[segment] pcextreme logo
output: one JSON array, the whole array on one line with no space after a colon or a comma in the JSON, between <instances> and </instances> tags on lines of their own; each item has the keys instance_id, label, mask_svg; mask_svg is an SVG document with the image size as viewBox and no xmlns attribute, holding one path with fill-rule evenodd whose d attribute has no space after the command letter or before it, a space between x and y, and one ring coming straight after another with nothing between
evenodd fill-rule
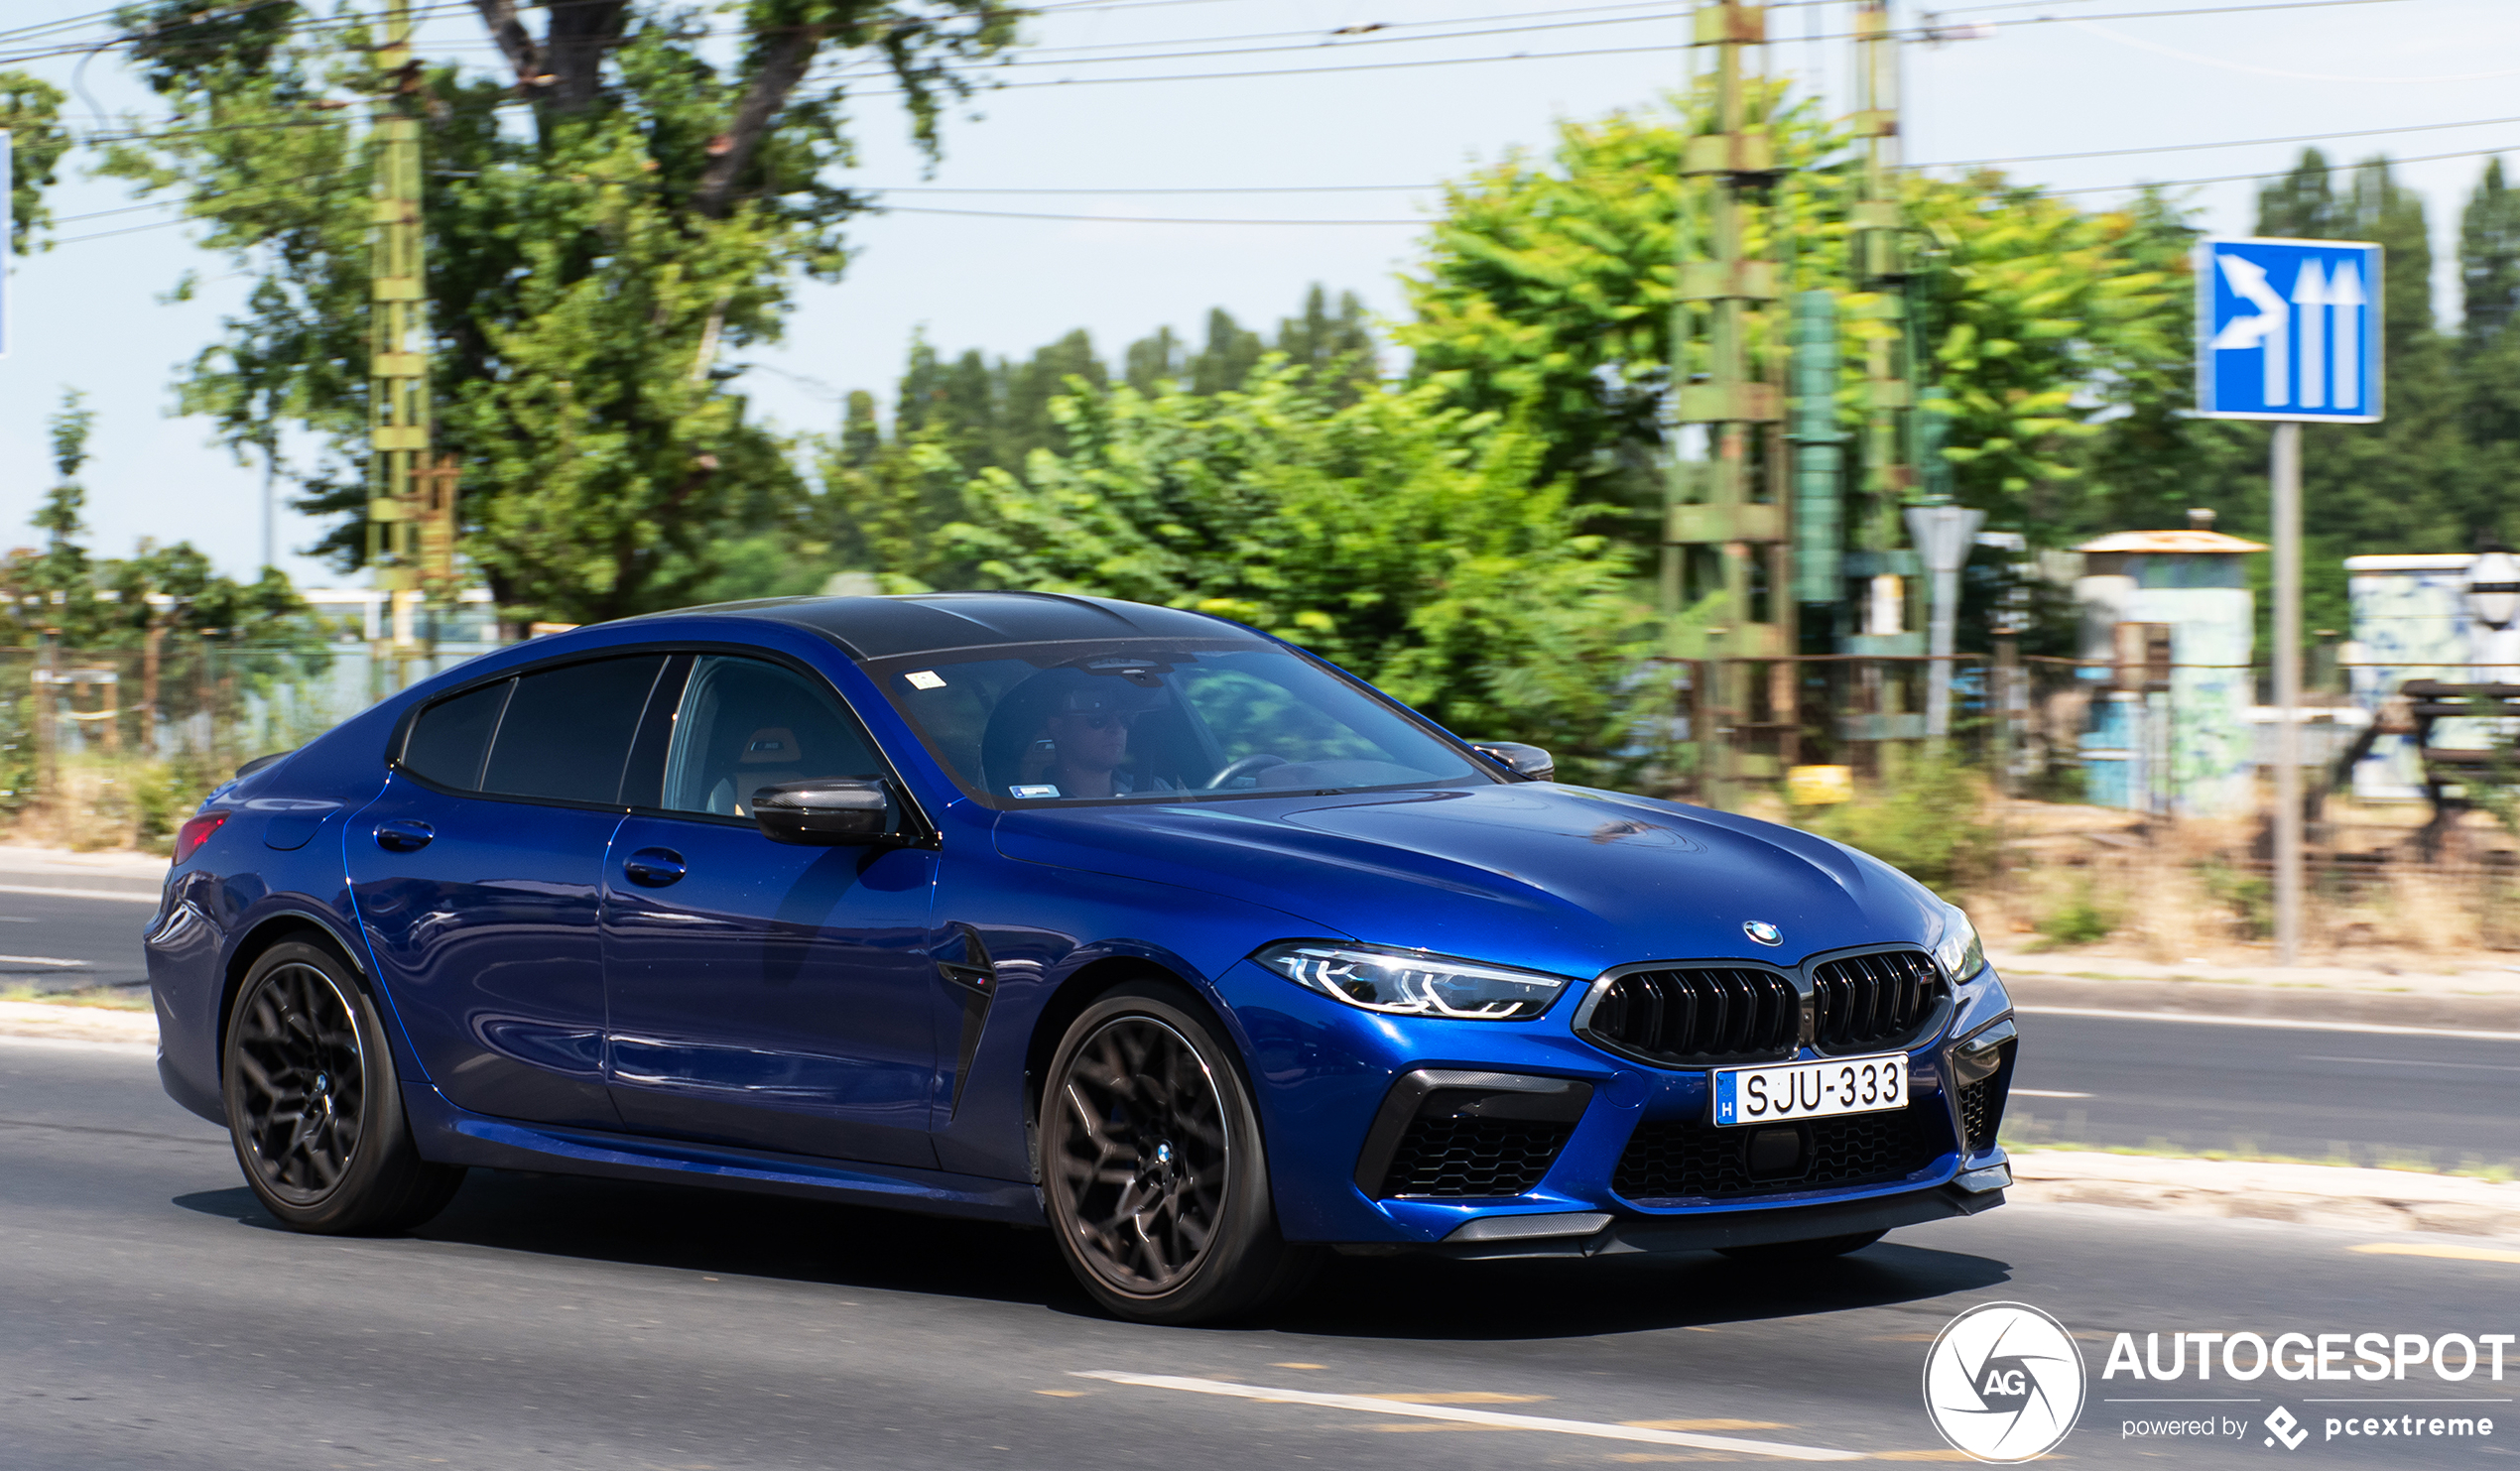
<instances>
[{"instance_id":1,"label":"pcextreme logo","mask_svg":"<svg viewBox=\"0 0 2520 1471\"><path fill-rule=\"evenodd\" d=\"M1924 1401L1937 1429L1953 1447L1980 1462L2011 1463L2031 1460L2054 1448L2072 1431L2082 1410L2087 1390L2087 1370L2073 1336L2055 1317L2022 1303L2000 1302L1979 1305L1955 1317L1938 1336L1928 1353L1924 1373Z\"/></svg>"}]
</instances>

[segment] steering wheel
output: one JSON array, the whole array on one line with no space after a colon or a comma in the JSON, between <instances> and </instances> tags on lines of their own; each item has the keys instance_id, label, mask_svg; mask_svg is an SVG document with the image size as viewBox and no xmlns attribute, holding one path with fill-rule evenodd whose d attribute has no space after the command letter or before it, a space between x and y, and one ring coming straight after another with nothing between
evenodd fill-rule
<instances>
[{"instance_id":1,"label":"steering wheel","mask_svg":"<svg viewBox=\"0 0 2520 1471\"><path fill-rule=\"evenodd\" d=\"M1221 790L1234 780L1269 768L1288 765L1284 758L1269 753L1259 753L1236 760L1220 770L1204 784L1204 790Z\"/></svg>"}]
</instances>

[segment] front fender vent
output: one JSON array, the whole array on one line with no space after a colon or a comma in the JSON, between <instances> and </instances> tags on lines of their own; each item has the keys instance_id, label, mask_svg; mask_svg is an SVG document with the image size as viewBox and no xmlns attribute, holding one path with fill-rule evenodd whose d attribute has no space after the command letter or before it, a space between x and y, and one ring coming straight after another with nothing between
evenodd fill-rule
<instances>
[{"instance_id":1,"label":"front fender vent","mask_svg":"<svg viewBox=\"0 0 2520 1471\"><path fill-rule=\"evenodd\" d=\"M1785 974L1760 968L1732 966L1671 968L1633 971L1609 980L1584 1022L1581 1033L1604 1047L1662 1065L1697 1065L1791 1057L1801 1038L1801 1000L1793 981Z\"/></svg>"}]
</instances>

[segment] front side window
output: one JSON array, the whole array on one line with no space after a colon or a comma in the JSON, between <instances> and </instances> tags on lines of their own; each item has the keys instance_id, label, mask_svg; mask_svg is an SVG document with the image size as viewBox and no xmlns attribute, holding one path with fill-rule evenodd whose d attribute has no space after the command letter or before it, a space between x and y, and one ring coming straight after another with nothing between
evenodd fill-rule
<instances>
[{"instance_id":1,"label":"front side window","mask_svg":"<svg viewBox=\"0 0 2520 1471\"><path fill-rule=\"evenodd\" d=\"M672 811L750 817L753 795L763 788L806 779L879 777L885 773L855 721L828 691L799 673L765 661L708 654L697 659L685 691L668 756L663 806Z\"/></svg>"},{"instance_id":2,"label":"front side window","mask_svg":"<svg viewBox=\"0 0 2520 1471\"><path fill-rule=\"evenodd\" d=\"M1307 791L1490 784L1495 779L1411 717L1307 659L1279 647L1243 645L1216 648L1070 646L976 659L919 656L889 660L869 670L963 789L996 806L1078 800L1159 799Z\"/></svg>"}]
</instances>

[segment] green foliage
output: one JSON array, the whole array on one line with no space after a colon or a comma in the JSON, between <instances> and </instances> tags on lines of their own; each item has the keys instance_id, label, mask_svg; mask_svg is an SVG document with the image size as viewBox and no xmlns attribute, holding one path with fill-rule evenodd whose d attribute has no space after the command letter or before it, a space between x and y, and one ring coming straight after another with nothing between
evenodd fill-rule
<instances>
[{"instance_id":1,"label":"green foliage","mask_svg":"<svg viewBox=\"0 0 2520 1471\"><path fill-rule=\"evenodd\" d=\"M987 357L975 349L947 361L921 334L914 337L899 391L894 430L902 443L924 438L972 474L991 467L1019 473L1036 449L1062 447L1065 432L1051 406L1077 381L1097 391L1117 379L1126 382L1143 397L1156 398L1176 387L1210 396L1242 387L1266 353L1274 351L1293 365L1311 370L1316 384L1340 403L1352 402L1377 380L1375 345L1362 304L1351 292L1341 295L1334 309L1323 286L1310 287L1301 315L1281 319L1274 344L1219 307L1208 312L1204 347L1193 352L1169 325L1125 347L1116 372L1100 358L1085 330L1073 331L1023 360ZM861 446L872 429L871 402L860 424Z\"/></svg>"},{"instance_id":2,"label":"green foliage","mask_svg":"<svg viewBox=\"0 0 2520 1471\"><path fill-rule=\"evenodd\" d=\"M2100 905L2095 898L2092 886L2087 878L2079 882L2066 899L2037 922L2039 931L2049 944L2063 946L2090 944L2105 938L2116 928L2117 917L2113 911Z\"/></svg>"},{"instance_id":3,"label":"green foliage","mask_svg":"<svg viewBox=\"0 0 2520 1471\"><path fill-rule=\"evenodd\" d=\"M2227 908L2234 931L2239 938L2255 940L2268 938L2273 932L2273 882L2270 877L2243 872L2224 860L2214 859L2200 863L2196 870L2210 900Z\"/></svg>"},{"instance_id":4,"label":"green foliage","mask_svg":"<svg viewBox=\"0 0 2520 1471\"><path fill-rule=\"evenodd\" d=\"M1443 404L1441 388L1375 390L1342 404L1344 385L1269 358L1242 389L1206 397L1177 388L1150 398L1125 385L1096 390L1080 383L1054 407L1067 433L1065 450L1034 452L1020 476L993 466L966 488L970 518L940 533L945 555L969 561L983 584L1106 595L1229 616L1297 641L1468 735L1529 740L1555 749L1570 775L1609 775L1630 722L1625 678L1643 648L1642 611L1622 595L1627 555L1577 527L1583 513L1564 484L1538 478L1544 445L1522 426Z\"/></svg>"},{"instance_id":5,"label":"green foliage","mask_svg":"<svg viewBox=\"0 0 2520 1471\"><path fill-rule=\"evenodd\" d=\"M1906 755L1891 747L1883 753L1890 764L1880 783L1859 793L1853 800L1814 809L1806 824L1813 830L1869 854L1938 891L1958 889L1989 872L1998 850L1994 826L1982 815L1985 797L1981 776L1948 759Z\"/></svg>"},{"instance_id":6,"label":"green foliage","mask_svg":"<svg viewBox=\"0 0 2520 1471\"><path fill-rule=\"evenodd\" d=\"M1519 404L1548 447L1545 470L1575 475L1585 493L1642 508L1660 505L1667 452L1659 423L1670 379L1675 220L1686 220L1696 256L1707 255L1705 182L1674 178L1684 135L1711 128L1707 93L1673 98L1665 110L1565 124L1549 166L1517 156L1451 186L1420 273L1406 282L1418 319L1397 329L1421 375L1444 386L1455 402L1499 413ZM2186 351L2168 338L2184 282L2136 248L2150 242L2134 216L2088 214L1985 172L1959 182L1910 179L1908 206L1922 238L1912 296L1933 395L1948 417L1944 450L1960 500L1991 511L1990 525L2039 531L2079 491L2074 447ZM1855 198L1848 135L1773 87L1752 98L1751 123L1768 131L1778 163L1796 170L1779 188L1781 221L1753 212L1744 252L1786 263L1790 292L1821 286L1839 293L1843 345L1839 414L1850 430L1861 419L1864 358L1871 340L1903 330L1874 294L1848 291L1848 211ZM1755 363L1784 347L1763 321L1750 338Z\"/></svg>"},{"instance_id":7,"label":"green foliage","mask_svg":"<svg viewBox=\"0 0 2520 1471\"><path fill-rule=\"evenodd\" d=\"M437 441L462 461L463 547L509 617L585 622L684 602L717 574L721 548L797 525L807 494L781 440L751 422L720 354L779 337L799 279L833 280L846 263L842 226L864 203L834 178L851 157L839 86L807 79L818 59L856 49L877 60L904 96L914 132L933 153L940 107L967 89L956 68L1005 47L1016 13L992 0L755 0L733 7L750 42L729 61L700 13L641 0L588 0L550 9L542 37L515 21L490 28L515 82L430 67L416 78L427 122L424 193ZM278 423L302 425L322 443L315 465L289 468L304 509L340 518L324 548L346 568L364 549L369 194L367 137L344 116L343 104L395 90L327 21L290 0L233 14L222 0L161 0L125 11L126 27L162 26L134 57L177 117L217 126L166 128L110 154L106 170L152 190L183 190L211 247L257 279L246 309L192 365L181 389L186 409L212 415L226 443L272 451ZM532 108L522 127L501 110L521 96Z\"/></svg>"},{"instance_id":8,"label":"green foliage","mask_svg":"<svg viewBox=\"0 0 2520 1471\"><path fill-rule=\"evenodd\" d=\"M11 157L8 230L12 249L22 254L28 251L38 232L50 223L51 214L44 202L44 191L58 181L58 165L72 144L68 131L60 123L60 109L66 96L58 88L23 71L0 70L0 130L8 131Z\"/></svg>"}]
</instances>

